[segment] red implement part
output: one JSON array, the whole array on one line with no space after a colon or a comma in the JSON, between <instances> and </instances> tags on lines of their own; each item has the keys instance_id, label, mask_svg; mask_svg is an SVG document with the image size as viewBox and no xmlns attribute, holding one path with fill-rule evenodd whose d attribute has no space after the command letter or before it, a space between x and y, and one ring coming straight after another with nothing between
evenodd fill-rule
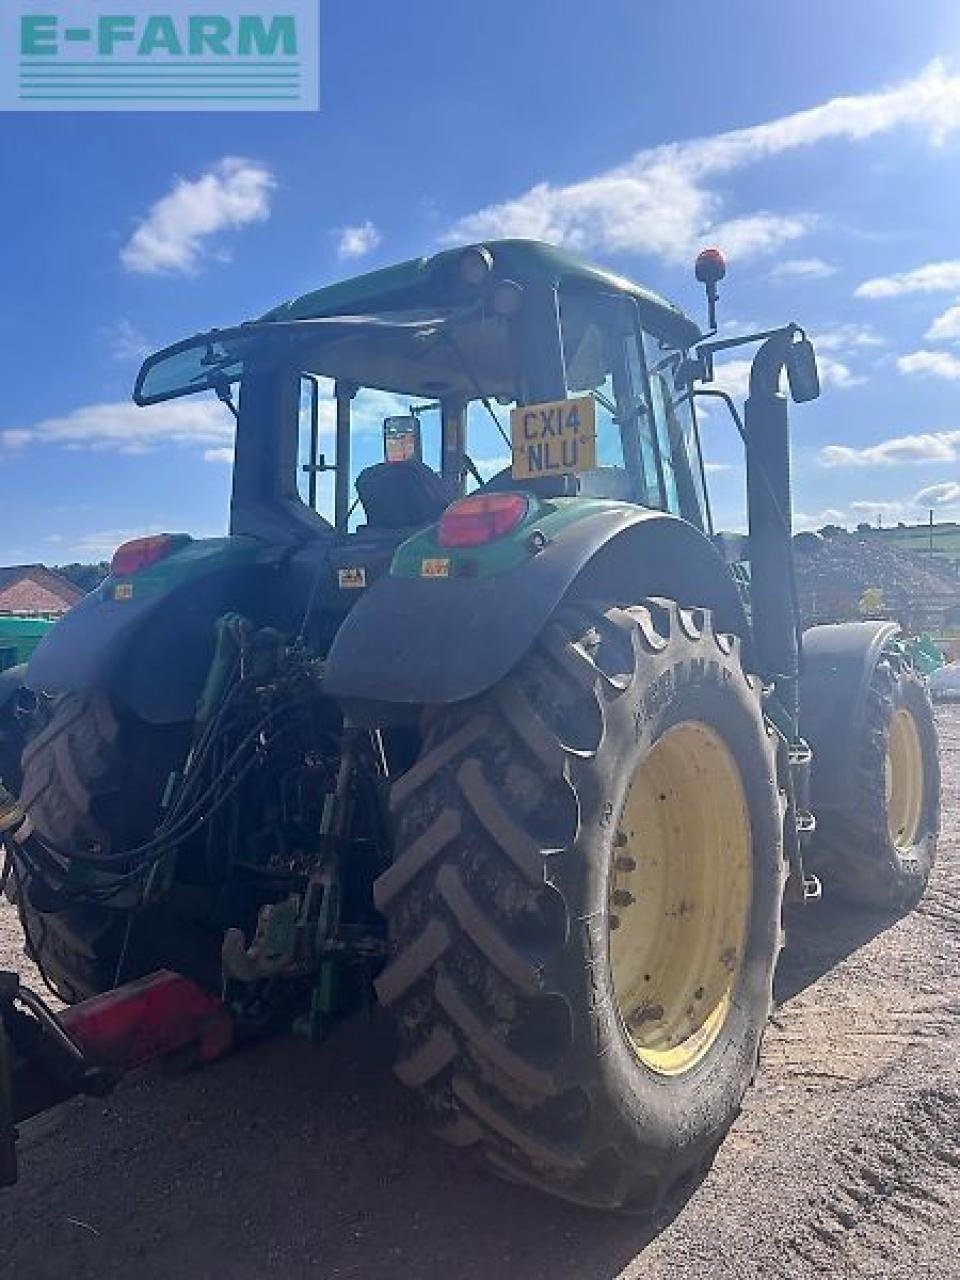
<instances>
[{"instance_id":1,"label":"red implement part","mask_svg":"<svg viewBox=\"0 0 960 1280\"><path fill-rule=\"evenodd\" d=\"M233 1040L233 1022L226 1006L187 978L170 971L162 970L143 979L90 999L61 1013L58 1018L83 1052L99 1065L125 1070L141 1065L194 1045L200 1061L210 1062L228 1052Z\"/></svg>"}]
</instances>

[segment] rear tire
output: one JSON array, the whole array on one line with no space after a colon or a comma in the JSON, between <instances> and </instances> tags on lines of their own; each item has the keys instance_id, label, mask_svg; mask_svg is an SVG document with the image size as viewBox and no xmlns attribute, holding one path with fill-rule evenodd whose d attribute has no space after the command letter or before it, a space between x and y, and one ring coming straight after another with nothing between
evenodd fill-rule
<instances>
[{"instance_id":1,"label":"rear tire","mask_svg":"<svg viewBox=\"0 0 960 1280\"><path fill-rule=\"evenodd\" d=\"M701 1176L736 1116L753 1075L771 1004L785 874L774 742L761 713L759 684L742 672L737 638L713 634L709 613L650 599L634 608L572 606L562 609L515 672L492 691L467 703L426 713L423 754L393 790L399 833L396 860L375 884L375 902L388 919L392 959L376 982L379 998L395 1016L400 1044L396 1075L420 1093L438 1134L457 1146L473 1146L499 1174L582 1204L650 1214ZM723 945L711 922L737 897L726 892L727 851L719 844L709 788L686 790L686 805L665 810L656 832L636 842L629 800L636 779L645 778L649 814L662 778L683 777L682 758L661 754L653 774L644 773L673 730L714 742L702 759L724 759L745 820L747 879L739 947ZM647 926L636 933L661 997L627 1009L617 972L617 946L629 925L630 902ZM658 914L619 877L642 873L656 850L672 854L657 884L667 895ZM669 831L703 831L704 858L687 860ZM719 1007L728 1000L711 1025L696 1001ZM706 950L694 961L687 940L700 938ZM671 1018L686 1028L671 1036Z\"/></svg>"},{"instance_id":2,"label":"rear tire","mask_svg":"<svg viewBox=\"0 0 960 1280\"><path fill-rule=\"evenodd\" d=\"M88 848L95 843L104 851L145 840L158 820L160 798L169 773L183 748L183 726L154 726L118 713L105 693L63 695L53 704L47 722L27 743L22 756L21 802L41 835L63 848ZM99 905L66 905L15 860L12 895L18 907L27 953L65 1002L74 1003L112 987L162 967L209 979L209 957L198 929L156 906L135 916Z\"/></svg>"},{"instance_id":3,"label":"rear tire","mask_svg":"<svg viewBox=\"0 0 960 1280\"><path fill-rule=\"evenodd\" d=\"M852 903L880 910L902 912L912 909L922 896L935 860L940 814L940 774L937 734L931 702L923 680L892 653L882 656L870 680L862 729L856 751L850 800L845 810L818 812L816 838L807 856L809 867L823 880L824 890Z\"/></svg>"}]
</instances>

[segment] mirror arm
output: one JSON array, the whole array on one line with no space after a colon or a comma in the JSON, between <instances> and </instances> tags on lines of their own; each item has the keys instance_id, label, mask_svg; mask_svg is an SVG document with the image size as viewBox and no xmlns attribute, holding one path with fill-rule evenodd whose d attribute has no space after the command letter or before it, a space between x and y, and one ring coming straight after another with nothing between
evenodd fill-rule
<instances>
[{"instance_id":1,"label":"mirror arm","mask_svg":"<svg viewBox=\"0 0 960 1280\"><path fill-rule=\"evenodd\" d=\"M696 347L697 356L701 359L705 357L712 361L712 356L718 352L749 344L761 342L785 335L791 342L796 334L805 335L801 327L791 322L790 324L770 330L760 331L735 337L708 341L699 343Z\"/></svg>"}]
</instances>

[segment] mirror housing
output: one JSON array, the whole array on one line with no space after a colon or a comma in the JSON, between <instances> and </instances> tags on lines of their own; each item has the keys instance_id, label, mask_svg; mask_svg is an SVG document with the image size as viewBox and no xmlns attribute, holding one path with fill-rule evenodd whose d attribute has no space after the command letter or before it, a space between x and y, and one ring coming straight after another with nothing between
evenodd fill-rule
<instances>
[{"instance_id":1,"label":"mirror housing","mask_svg":"<svg viewBox=\"0 0 960 1280\"><path fill-rule=\"evenodd\" d=\"M820 384L815 352L812 344L808 338L804 337L798 341L791 343L786 356L786 371L791 397L795 403L806 403L818 398L820 394Z\"/></svg>"}]
</instances>

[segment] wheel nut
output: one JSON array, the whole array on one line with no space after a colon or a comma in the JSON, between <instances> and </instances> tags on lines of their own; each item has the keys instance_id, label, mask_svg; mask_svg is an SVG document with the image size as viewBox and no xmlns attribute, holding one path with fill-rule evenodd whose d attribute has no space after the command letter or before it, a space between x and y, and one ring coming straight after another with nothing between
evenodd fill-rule
<instances>
[{"instance_id":1,"label":"wheel nut","mask_svg":"<svg viewBox=\"0 0 960 1280\"><path fill-rule=\"evenodd\" d=\"M636 861L633 857L626 855L620 855L615 860L615 869L622 872L631 872L635 870L637 865Z\"/></svg>"},{"instance_id":2,"label":"wheel nut","mask_svg":"<svg viewBox=\"0 0 960 1280\"><path fill-rule=\"evenodd\" d=\"M614 891L612 898L613 903L617 906L622 907L626 907L632 905L635 901L635 897L627 890L619 889Z\"/></svg>"},{"instance_id":3,"label":"wheel nut","mask_svg":"<svg viewBox=\"0 0 960 1280\"><path fill-rule=\"evenodd\" d=\"M619 917L612 915L609 918L609 927L611 931L615 930L619 928L620 922Z\"/></svg>"}]
</instances>

